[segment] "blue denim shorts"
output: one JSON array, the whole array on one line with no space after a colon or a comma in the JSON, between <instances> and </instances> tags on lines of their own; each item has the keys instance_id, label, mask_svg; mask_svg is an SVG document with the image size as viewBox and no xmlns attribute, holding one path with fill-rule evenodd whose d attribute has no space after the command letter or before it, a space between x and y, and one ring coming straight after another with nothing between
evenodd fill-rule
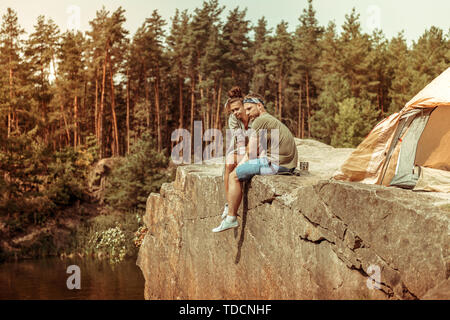
<instances>
[{"instance_id":1,"label":"blue denim shorts","mask_svg":"<svg viewBox=\"0 0 450 320\"><path fill-rule=\"evenodd\" d=\"M293 171L293 169L289 169L275 164L271 164L267 158L263 157L261 158L257 158L249 160L243 163L236 168L236 174L240 182L241 181L246 181L250 180L253 176L258 175L274 175L280 172L284 172Z\"/></svg>"}]
</instances>

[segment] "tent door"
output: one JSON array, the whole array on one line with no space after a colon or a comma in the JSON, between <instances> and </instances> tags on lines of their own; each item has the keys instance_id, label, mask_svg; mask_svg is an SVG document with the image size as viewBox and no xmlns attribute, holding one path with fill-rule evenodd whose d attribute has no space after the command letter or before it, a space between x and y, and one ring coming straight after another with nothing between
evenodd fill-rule
<instances>
[{"instance_id":1,"label":"tent door","mask_svg":"<svg viewBox=\"0 0 450 320\"><path fill-rule=\"evenodd\" d=\"M383 184L383 181L385 177L393 152L399 141L400 137L402 137L404 133L409 127L411 123L415 117L413 116L415 115L419 112L421 111L417 110L416 112L412 113L412 112L405 116L405 115L400 118L399 123L396 130L388 152L387 153L386 160L383 167L382 171L383 173L381 178L379 184Z\"/></svg>"},{"instance_id":2,"label":"tent door","mask_svg":"<svg viewBox=\"0 0 450 320\"><path fill-rule=\"evenodd\" d=\"M416 155L418 142L428 121L430 114L433 110L424 110L414 118L406 134L400 147L400 152L397 165L396 172L390 183L391 186L395 186L410 189L414 188L419 178L419 171L415 169L415 165L414 163Z\"/></svg>"}]
</instances>

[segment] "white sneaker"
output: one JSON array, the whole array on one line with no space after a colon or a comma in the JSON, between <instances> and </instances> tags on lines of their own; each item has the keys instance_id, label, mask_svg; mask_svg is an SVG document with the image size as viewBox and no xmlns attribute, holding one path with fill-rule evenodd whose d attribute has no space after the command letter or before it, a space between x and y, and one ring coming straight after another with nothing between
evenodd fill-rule
<instances>
[{"instance_id":1,"label":"white sneaker","mask_svg":"<svg viewBox=\"0 0 450 320\"><path fill-rule=\"evenodd\" d=\"M222 221L223 220L227 217L228 213L228 204L225 204L225 207L221 216Z\"/></svg>"},{"instance_id":2,"label":"white sneaker","mask_svg":"<svg viewBox=\"0 0 450 320\"><path fill-rule=\"evenodd\" d=\"M229 222L225 219L221 222L220 226L213 229L212 228L212 232L217 233L217 232L221 232L232 228L236 228L240 225L239 224L237 220L237 218L235 221L231 222Z\"/></svg>"}]
</instances>

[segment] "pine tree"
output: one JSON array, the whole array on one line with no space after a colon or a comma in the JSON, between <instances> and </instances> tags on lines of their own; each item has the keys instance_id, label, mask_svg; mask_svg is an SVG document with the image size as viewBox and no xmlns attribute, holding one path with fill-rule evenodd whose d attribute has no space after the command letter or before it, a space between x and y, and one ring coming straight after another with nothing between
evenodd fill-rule
<instances>
[{"instance_id":1,"label":"pine tree","mask_svg":"<svg viewBox=\"0 0 450 320\"><path fill-rule=\"evenodd\" d=\"M202 77L203 81L199 84L199 88L201 91L201 95L203 98L198 101L202 107L203 118L204 122L204 129L206 130L212 127L219 128L221 127L221 105L220 101L222 96L222 86L227 85L232 82L235 83L227 72L225 56L226 51L225 41L219 33L220 32L218 28L213 28L207 43L205 55L200 60L199 72L204 76Z\"/></svg>"},{"instance_id":2,"label":"pine tree","mask_svg":"<svg viewBox=\"0 0 450 320\"><path fill-rule=\"evenodd\" d=\"M411 59L410 55L403 32L400 32L397 36L391 39L388 47L387 60L388 76L391 80L391 84L388 91L390 101L389 110L388 108L389 114L399 111L412 97L412 92L411 87L413 82L416 77L414 76L415 72L412 67Z\"/></svg>"},{"instance_id":3,"label":"pine tree","mask_svg":"<svg viewBox=\"0 0 450 320\"><path fill-rule=\"evenodd\" d=\"M351 96L350 86L343 75L343 71L339 63L340 57L340 49L335 22L330 22L318 44L321 52L317 70L314 81L316 83L318 90L317 104L318 108L315 113L311 118L311 136L330 145L333 132L336 130L337 125L335 117L339 110L338 103Z\"/></svg>"},{"instance_id":4,"label":"pine tree","mask_svg":"<svg viewBox=\"0 0 450 320\"><path fill-rule=\"evenodd\" d=\"M177 8L175 15L172 19L172 24L169 36L167 37L167 41L169 49L169 60L173 61L171 73L172 72L177 75L178 87L178 99L179 113L178 128L183 128L185 115L184 114L184 100L183 95L185 78L187 73L186 66L186 57L189 53L188 49L188 45L186 41L186 35L188 31L190 17L187 12L187 10L185 10L180 14Z\"/></svg>"},{"instance_id":5,"label":"pine tree","mask_svg":"<svg viewBox=\"0 0 450 320\"><path fill-rule=\"evenodd\" d=\"M103 158L105 154L104 135L104 120L106 81L106 73L107 57L109 48L105 47L106 43L109 46L107 39L109 12L103 7L102 9L96 12L96 17L90 22L91 30L86 33L89 35L91 69L94 76L96 84L95 97L95 130L99 148L100 158Z\"/></svg>"},{"instance_id":6,"label":"pine tree","mask_svg":"<svg viewBox=\"0 0 450 320\"><path fill-rule=\"evenodd\" d=\"M269 52L267 70L270 76L270 78L276 85L276 97L275 114L282 120L283 113L284 93L291 65L293 50L293 42L292 35L287 30L288 26L287 22L283 21L276 26L276 32L273 38L266 43Z\"/></svg>"},{"instance_id":7,"label":"pine tree","mask_svg":"<svg viewBox=\"0 0 450 320\"><path fill-rule=\"evenodd\" d=\"M112 142L112 154L116 156L120 155L119 134L118 118L116 111L116 97L114 79L118 73L124 74L124 58L126 53L126 49L128 45L128 40L126 37L128 32L123 25L125 23L126 19L124 15L125 11L121 6L116 11L112 13L108 30L109 39L107 40L106 55L109 72L111 105L113 133ZM108 55L108 46L110 50Z\"/></svg>"},{"instance_id":8,"label":"pine tree","mask_svg":"<svg viewBox=\"0 0 450 320\"><path fill-rule=\"evenodd\" d=\"M249 21L245 19L246 10L239 11L238 6L236 8L230 11L228 15L222 31L223 45L226 50L223 55L224 64L223 66L226 72L230 74L234 84L239 85L244 92L248 92L249 70L250 66L249 61L249 51L250 41L248 37L248 34L250 30Z\"/></svg>"},{"instance_id":9,"label":"pine tree","mask_svg":"<svg viewBox=\"0 0 450 320\"><path fill-rule=\"evenodd\" d=\"M85 59L84 50L85 52L85 40L82 32L68 31L62 35L61 46L58 57L59 59L57 81L60 103L65 106L70 106L71 108L64 107L64 110L73 110L70 114L72 115L73 123L73 146L76 147L81 144L81 126L83 113L80 109L82 98L84 94L84 84L86 76L84 71Z\"/></svg>"},{"instance_id":10,"label":"pine tree","mask_svg":"<svg viewBox=\"0 0 450 320\"><path fill-rule=\"evenodd\" d=\"M343 31L339 39L339 45L341 48L339 62L344 73L344 77L349 81L353 97L367 97L369 83L369 79L367 73L370 67L370 62L367 58L370 51L370 42L367 34L362 34L359 20L359 16L353 7L351 14L345 16L346 19L342 27Z\"/></svg>"},{"instance_id":11,"label":"pine tree","mask_svg":"<svg viewBox=\"0 0 450 320\"><path fill-rule=\"evenodd\" d=\"M422 35L417 42L414 42L411 52L412 63L413 67L418 73L419 78L414 80L413 87L413 92L417 93L431 81L441 73L448 67L449 62L446 56L448 54L446 41L442 30L433 26Z\"/></svg>"},{"instance_id":12,"label":"pine tree","mask_svg":"<svg viewBox=\"0 0 450 320\"><path fill-rule=\"evenodd\" d=\"M250 88L250 91L258 93L264 96L265 100L268 98L269 82L267 70L268 58L266 48L268 48L268 44L265 42L268 41L271 30L267 28L267 21L264 16L258 20L257 24L254 28L254 40L252 45L250 49L252 60L253 67L252 70L252 76Z\"/></svg>"},{"instance_id":13,"label":"pine tree","mask_svg":"<svg viewBox=\"0 0 450 320\"><path fill-rule=\"evenodd\" d=\"M21 35L25 33L18 23L17 13L9 7L6 12L2 17L2 24L0 30L0 42L1 64L3 72L7 72L8 82L8 95L5 101L2 105L7 107L7 136L9 137L12 131L16 130L20 130L19 125L19 116L17 111L19 105L17 95L17 86L18 78L17 73L19 69L21 61L22 44Z\"/></svg>"},{"instance_id":14,"label":"pine tree","mask_svg":"<svg viewBox=\"0 0 450 320\"><path fill-rule=\"evenodd\" d=\"M123 61L123 56L126 52L127 42L126 36L129 32L122 27L125 22L124 9L120 7L110 15L104 7L96 13L96 18L89 22L92 30L87 33L90 37L92 62L95 73L96 84L97 90L100 90L100 102L97 101L97 92L95 96L96 102L96 134L100 149L101 159L105 154L104 132L105 102L105 94L109 86L111 110L111 152L113 156L120 155L118 121L116 111L116 100L114 79L117 71L121 69ZM101 83L96 78L101 75ZM108 76L109 74L109 84L107 84Z\"/></svg>"},{"instance_id":15,"label":"pine tree","mask_svg":"<svg viewBox=\"0 0 450 320\"><path fill-rule=\"evenodd\" d=\"M375 30L370 37L371 49L367 57L369 68L366 72L369 76L367 87L368 92L366 94L371 103L379 109L382 116L386 110L387 99L390 82L388 75L388 56L387 54L388 42L385 38L381 30Z\"/></svg>"},{"instance_id":16,"label":"pine tree","mask_svg":"<svg viewBox=\"0 0 450 320\"><path fill-rule=\"evenodd\" d=\"M106 186L105 197L106 202L116 208L124 210L129 210L133 208L145 209L145 205L149 194L153 192L158 192L162 184L169 181L170 177L162 171L168 165L168 160L163 154L156 151L156 144L147 131L132 147L130 154L120 162L114 169Z\"/></svg>"},{"instance_id":17,"label":"pine tree","mask_svg":"<svg viewBox=\"0 0 450 320\"><path fill-rule=\"evenodd\" d=\"M294 40L293 71L290 81L297 88L298 94L298 122L297 129L298 136L304 137L304 131L305 115L302 109L303 89L305 93L307 122L308 126L308 137L311 137L311 117L312 101L314 94L314 80L316 76L321 51L319 45L319 41L324 31L322 27L320 27L316 18L316 14L312 4L312 0L308 0L308 9L304 9L302 14L299 18L300 24L295 33Z\"/></svg>"},{"instance_id":18,"label":"pine tree","mask_svg":"<svg viewBox=\"0 0 450 320\"><path fill-rule=\"evenodd\" d=\"M335 121L337 125L336 129L332 135L331 144L336 147L353 148L359 145L376 123L380 111L374 111L369 101L353 97L345 99L341 102L338 103L338 112L335 116Z\"/></svg>"},{"instance_id":19,"label":"pine tree","mask_svg":"<svg viewBox=\"0 0 450 320\"><path fill-rule=\"evenodd\" d=\"M351 97L351 93L350 86L345 78L344 80L341 75L337 73L331 73L327 74L324 74L321 80L320 93L317 99L317 103L320 107L311 118L312 137L330 145L332 144L332 137L338 126L336 115L339 111L339 103L342 103L346 99Z\"/></svg>"},{"instance_id":20,"label":"pine tree","mask_svg":"<svg viewBox=\"0 0 450 320\"><path fill-rule=\"evenodd\" d=\"M205 78L205 76L199 69L202 57L206 54L206 49L205 45L209 40L211 32L219 26L220 15L225 8L219 6L218 0L209 0L208 2L204 1L201 8L196 8L190 24L187 36L187 42L189 45L189 52L187 66L190 85L190 131L193 132L193 127L196 108L196 88L199 88L200 99L204 98L204 87L202 83Z\"/></svg>"},{"instance_id":21,"label":"pine tree","mask_svg":"<svg viewBox=\"0 0 450 320\"><path fill-rule=\"evenodd\" d=\"M37 121L44 132L44 140L48 143L50 131L49 115L53 112L53 108L49 106L54 94L51 85L50 80L53 75L50 70L55 69L57 49L59 40L59 29L52 19L47 19L42 15L40 15L35 26L35 32L30 35L26 47L25 54L29 62L29 66L31 74L31 79L35 85L33 95L36 102L36 108L35 115L39 115L40 121Z\"/></svg>"},{"instance_id":22,"label":"pine tree","mask_svg":"<svg viewBox=\"0 0 450 320\"><path fill-rule=\"evenodd\" d=\"M144 78L143 80L146 86L146 99L148 103L150 92L149 84L153 84L153 93L155 109L155 119L157 139L157 145L158 151L162 151L161 110L161 96L160 92L161 88L161 72L163 57L163 38L164 34L163 29L165 22L155 9L150 18L147 19L138 31L134 38L134 42L135 48L140 56L140 60L143 64L143 69L142 71Z\"/></svg>"},{"instance_id":23,"label":"pine tree","mask_svg":"<svg viewBox=\"0 0 450 320\"><path fill-rule=\"evenodd\" d=\"M446 55L445 60L447 64L450 64L450 27L449 29L446 36Z\"/></svg>"}]
</instances>

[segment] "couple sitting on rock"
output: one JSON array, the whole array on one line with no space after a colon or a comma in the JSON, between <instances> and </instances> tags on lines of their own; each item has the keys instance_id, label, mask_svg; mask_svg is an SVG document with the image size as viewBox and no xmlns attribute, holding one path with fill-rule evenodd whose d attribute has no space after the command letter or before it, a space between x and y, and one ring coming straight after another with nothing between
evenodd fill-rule
<instances>
[{"instance_id":1,"label":"couple sitting on rock","mask_svg":"<svg viewBox=\"0 0 450 320\"><path fill-rule=\"evenodd\" d=\"M283 123L266 111L263 99L259 94L249 94L244 97L239 87L234 87L228 92L229 98L224 106L230 114L229 121L229 127L233 134L231 148L227 150L224 179L227 204L223 212L221 225L211 231L219 232L238 227L237 212L241 202L243 193L242 182L249 181L254 175L273 175L285 172L293 172L297 165L298 156L293 134ZM249 135L248 144L245 138Z\"/></svg>"}]
</instances>

